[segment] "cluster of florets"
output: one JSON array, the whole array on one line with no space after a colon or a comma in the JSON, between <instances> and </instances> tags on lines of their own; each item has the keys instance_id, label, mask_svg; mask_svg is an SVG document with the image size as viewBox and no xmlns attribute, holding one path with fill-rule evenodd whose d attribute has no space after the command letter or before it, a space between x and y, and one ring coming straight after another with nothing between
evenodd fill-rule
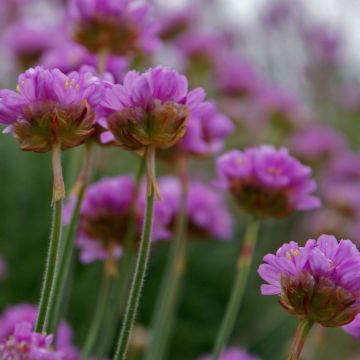
<instances>
[{"instance_id":1,"label":"cluster of florets","mask_svg":"<svg viewBox=\"0 0 360 360\"><path fill-rule=\"evenodd\" d=\"M249 354L245 349L238 347L229 347L222 352L219 358L219 360L260 360L260 358L256 356ZM213 358L209 355L207 356L203 356L198 359L200 360L210 360Z\"/></svg>"},{"instance_id":2,"label":"cluster of florets","mask_svg":"<svg viewBox=\"0 0 360 360\"><path fill-rule=\"evenodd\" d=\"M125 75L123 85L116 84L105 90L105 95L100 107L107 121L103 123L110 131L103 134L103 141L114 141L122 147L142 153L149 147L160 148L167 148L172 146L176 143L185 135L187 122L192 113L201 103L205 96L204 90L200 88L188 92L188 82L185 76L179 74L174 70L159 66L140 74L132 70Z\"/></svg>"},{"instance_id":3,"label":"cluster of florets","mask_svg":"<svg viewBox=\"0 0 360 360\"><path fill-rule=\"evenodd\" d=\"M230 151L219 157L217 161L217 171L219 179L219 186L229 190L234 197L239 207L244 211L261 218L266 217L282 217L287 215L294 210L305 210L315 208L320 205L319 199L310 194L316 189L315 181L311 179L311 169L303 165L289 154L285 147L278 150L269 145L264 145L259 147L249 148L242 152L237 150Z\"/></svg>"},{"instance_id":4,"label":"cluster of florets","mask_svg":"<svg viewBox=\"0 0 360 360\"><path fill-rule=\"evenodd\" d=\"M133 55L141 51L148 52L154 51L160 44L156 34L159 27L149 18L150 7L146 4L135 4L128 0L113 1L111 0L72 0L70 3L70 15L73 21L74 29L73 36L75 40L84 46L91 52L97 53L103 49L115 55Z\"/></svg>"},{"instance_id":5,"label":"cluster of florets","mask_svg":"<svg viewBox=\"0 0 360 360\"><path fill-rule=\"evenodd\" d=\"M275 254L267 254L264 258L265 263L260 266L258 272L261 277L268 283L261 286L262 295L279 295L281 304L289 313L307 318L324 326L331 327L346 325L351 322L360 311L360 300L359 296L360 286L360 254L355 245L349 240L342 240L338 242L334 236L323 235L317 240L308 240L303 248L294 242L284 244Z\"/></svg>"},{"instance_id":6,"label":"cluster of florets","mask_svg":"<svg viewBox=\"0 0 360 360\"><path fill-rule=\"evenodd\" d=\"M102 86L99 80L90 73L73 73L66 75L57 69L47 70L41 67L37 67L28 70L19 76L17 88L17 92L9 90L0 90L0 124L10 125L7 131L11 131L24 150L39 152L46 152L50 150L56 145L64 150L78 145L85 141L93 132L93 124L95 116L95 108L102 97Z\"/></svg>"}]
</instances>

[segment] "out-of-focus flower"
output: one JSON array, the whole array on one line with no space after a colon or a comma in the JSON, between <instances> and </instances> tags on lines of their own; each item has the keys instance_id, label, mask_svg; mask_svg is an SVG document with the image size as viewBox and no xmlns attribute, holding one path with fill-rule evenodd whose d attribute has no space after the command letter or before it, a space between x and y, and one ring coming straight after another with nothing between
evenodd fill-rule
<instances>
[{"instance_id":1,"label":"out-of-focus flower","mask_svg":"<svg viewBox=\"0 0 360 360\"><path fill-rule=\"evenodd\" d=\"M313 60L320 64L327 65L335 65L339 60L341 54L342 46L342 41L339 32L325 24L316 24L304 30L304 37L308 50L311 55Z\"/></svg>"},{"instance_id":2,"label":"out-of-focus flower","mask_svg":"<svg viewBox=\"0 0 360 360\"><path fill-rule=\"evenodd\" d=\"M37 314L37 310L35 306L28 304L21 304L9 307L0 316L0 343L5 345L6 350L12 350L11 354L16 354L17 348L16 341L12 343L14 331L16 334L16 329L19 324L28 324L26 327L26 333L29 334L32 330L36 320ZM72 331L69 325L62 321L59 325L55 344L50 347L49 350L53 351L54 345L56 349L56 357L50 357L49 359L63 360L77 360L79 353L72 343ZM43 357L25 357L30 355L26 353L23 353L24 358L15 357L16 359L23 360L43 359ZM1 351L0 349L0 355L3 355ZM7 348L11 345L11 349ZM44 360L49 358L45 357Z\"/></svg>"},{"instance_id":3,"label":"out-of-focus flower","mask_svg":"<svg viewBox=\"0 0 360 360\"><path fill-rule=\"evenodd\" d=\"M152 52L157 49L160 44L156 34L158 29L157 24L151 20L149 15L150 9L149 4L136 3L126 0L112 1L114 0L71 0L70 5L70 13L74 23L74 39L78 42L86 47L90 52L97 53L102 50L106 50L115 55L133 55L139 52Z\"/></svg>"},{"instance_id":4,"label":"out-of-focus flower","mask_svg":"<svg viewBox=\"0 0 360 360\"><path fill-rule=\"evenodd\" d=\"M188 92L188 83L186 77L171 69L159 66L148 70L142 74L132 71L128 72L124 79L123 85L115 85L105 90L105 95L101 105L106 117L106 125L110 132L104 133L103 140L116 140L119 145L127 149L142 153L148 148L169 148L179 141L185 134L187 122L192 113L204 99L205 93L203 89L198 88Z\"/></svg>"},{"instance_id":5,"label":"out-of-focus flower","mask_svg":"<svg viewBox=\"0 0 360 360\"><path fill-rule=\"evenodd\" d=\"M37 67L28 70L19 76L18 81L17 92L5 89L0 91L0 124L11 125L11 131L21 146L22 150L41 152L47 152L57 145L63 150L82 144L93 132L93 123L95 115L95 108L102 98L103 88L99 79L88 73L81 73L73 72L67 76L58 69L48 70L41 67Z\"/></svg>"},{"instance_id":6,"label":"out-of-focus flower","mask_svg":"<svg viewBox=\"0 0 360 360\"><path fill-rule=\"evenodd\" d=\"M32 332L32 324L25 322L23 322L16 325L14 333L5 340L0 343L0 359L7 359L30 360L36 359L47 360L65 360L65 358L61 352L54 351L52 347L53 335L44 335L40 333Z\"/></svg>"},{"instance_id":7,"label":"out-of-focus flower","mask_svg":"<svg viewBox=\"0 0 360 360\"><path fill-rule=\"evenodd\" d=\"M345 84L340 86L337 90L336 94L333 95L336 97L336 102L345 110L351 113L357 113L360 109L360 85L356 83L352 83L354 84Z\"/></svg>"},{"instance_id":8,"label":"out-of-focus flower","mask_svg":"<svg viewBox=\"0 0 360 360\"><path fill-rule=\"evenodd\" d=\"M330 127L322 126L308 128L296 133L290 140L290 147L299 158L310 164L318 164L331 159L335 156L339 156L340 153L344 153L348 148L347 142L345 136L338 131Z\"/></svg>"},{"instance_id":9,"label":"out-of-focus flower","mask_svg":"<svg viewBox=\"0 0 360 360\"><path fill-rule=\"evenodd\" d=\"M277 251L276 255L268 254L264 257L264 263L259 267L258 274L268 283L261 286L262 295L280 295L280 303L289 313L304 317L328 327L342 326L351 322L360 311L360 301L359 297L360 285L360 254L355 245L349 240L342 240L338 242L334 236L322 235L316 240L308 240L303 248L295 242L286 243Z\"/></svg>"},{"instance_id":10,"label":"out-of-focus flower","mask_svg":"<svg viewBox=\"0 0 360 360\"><path fill-rule=\"evenodd\" d=\"M249 354L245 349L238 347L229 347L222 352L219 358L219 360L260 360L260 358L256 356ZM199 358L199 360L211 360L211 356L210 355L206 355Z\"/></svg>"},{"instance_id":11,"label":"out-of-focus flower","mask_svg":"<svg viewBox=\"0 0 360 360\"><path fill-rule=\"evenodd\" d=\"M354 337L356 340L360 340L360 314L357 314L352 322L342 327L343 330Z\"/></svg>"},{"instance_id":12,"label":"out-of-focus flower","mask_svg":"<svg viewBox=\"0 0 360 360\"><path fill-rule=\"evenodd\" d=\"M316 187L315 181L311 179L311 169L303 165L296 159L289 155L287 149L283 148L277 150L272 146L268 145L264 145L259 147L248 148L243 152L236 150L230 151L219 157L217 161L218 185L229 190L235 198L239 207L244 211L259 217L284 217L294 210L307 210L315 208L319 206L320 202L318 198L311 195Z\"/></svg>"},{"instance_id":13,"label":"out-of-focus flower","mask_svg":"<svg viewBox=\"0 0 360 360\"><path fill-rule=\"evenodd\" d=\"M178 151L189 154L199 156L205 156L214 155L223 149L224 145L224 140L233 132L235 128L232 121L218 111L215 102L204 102L193 111L187 126L187 130L183 139L179 142L174 151Z\"/></svg>"},{"instance_id":14,"label":"out-of-focus flower","mask_svg":"<svg viewBox=\"0 0 360 360\"><path fill-rule=\"evenodd\" d=\"M66 42L47 51L40 60L41 65L48 69L57 68L65 73L69 73L73 71L78 71L85 65L89 65L96 68L98 59L96 55L90 53L82 46L76 43ZM106 60L105 71L111 74L114 78L115 82L120 83L123 79L125 74L129 66L130 60L124 57L109 55Z\"/></svg>"},{"instance_id":15,"label":"out-of-focus flower","mask_svg":"<svg viewBox=\"0 0 360 360\"><path fill-rule=\"evenodd\" d=\"M190 182L187 199L187 211L189 236L195 239L200 239L208 237L214 237L221 240L230 240L233 230L233 219L222 198L212 187L200 182ZM181 196L181 184L178 178L172 176L168 176L159 179L159 187L162 194L162 201L156 201L154 211L156 216L154 218L154 231L153 235L155 239L169 239L173 234L177 216L180 210ZM144 215L145 204L142 195L139 198L140 205L139 206L142 216Z\"/></svg>"},{"instance_id":16,"label":"out-of-focus flower","mask_svg":"<svg viewBox=\"0 0 360 360\"><path fill-rule=\"evenodd\" d=\"M121 249L127 230L135 201L135 185L131 176L119 176L112 178L105 178L93 184L87 188L80 211L79 229L78 233L77 244L81 249L80 258L82 262L87 263L100 259L107 260L108 269L112 274L114 270L115 261L121 254ZM68 221L73 207L73 200L72 198L65 208L64 219Z\"/></svg>"},{"instance_id":17,"label":"out-of-focus flower","mask_svg":"<svg viewBox=\"0 0 360 360\"><path fill-rule=\"evenodd\" d=\"M296 13L299 9L299 5L298 2L291 1L287 0L277 0L268 2L263 10L262 17L262 21L266 28L278 28L285 24L289 23L289 22L294 20Z\"/></svg>"},{"instance_id":18,"label":"out-of-focus flower","mask_svg":"<svg viewBox=\"0 0 360 360\"><path fill-rule=\"evenodd\" d=\"M57 42L59 37L59 27L42 24L19 20L9 27L4 34L3 39L4 43L11 51L15 56L22 69L26 69L36 64L45 51L53 46L53 44Z\"/></svg>"}]
</instances>

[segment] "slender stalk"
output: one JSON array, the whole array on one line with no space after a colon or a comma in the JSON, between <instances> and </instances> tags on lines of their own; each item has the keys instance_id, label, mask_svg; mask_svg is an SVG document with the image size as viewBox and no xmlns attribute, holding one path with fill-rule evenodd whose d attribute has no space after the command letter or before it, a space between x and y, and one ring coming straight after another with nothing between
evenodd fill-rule
<instances>
[{"instance_id":1,"label":"slender stalk","mask_svg":"<svg viewBox=\"0 0 360 360\"><path fill-rule=\"evenodd\" d=\"M49 309L48 308L49 303L51 303L53 281L56 274L58 257L61 246L62 214L62 199L65 194L65 189L63 181L61 163L61 151L59 146L55 145L52 152L53 182L53 198L52 200L53 206L52 227L50 237L50 241L44 277L39 304L38 309L38 313L35 327L35 331L48 333L48 325L47 318Z\"/></svg>"},{"instance_id":2,"label":"slender stalk","mask_svg":"<svg viewBox=\"0 0 360 360\"><path fill-rule=\"evenodd\" d=\"M227 343L233 329L243 297L247 282L249 271L251 267L253 257L254 249L256 245L259 222L255 219L251 219L247 226L245 234L244 244L237 263L237 272L233 286L230 298L227 305L226 311L219 330L217 336L213 350L212 356L212 360L218 360L221 353L224 347Z\"/></svg>"},{"instance_id":3,"label":"slender stalk","mask_svg":"<svg viewBox=\"0 0 360 360\"><path fill-rule=\"evenodd\" d=\"M131 287L121 331L115 355L113 360L125 360L127 353L129 341L137 312L138 307L149 258L151 236L152 228L153 214L154 196L155 190L153 186L148 186L146 210L142 235L136 264ZM147 174L147 180L148 184L154 184L154 178L151 177L155 175L155 153L154 149L150 149L146 152Z\"/></svg>"},{"instance_id":4,"label":"slender stalk","mask_svg":"<svg viewBox=\"0 0 360 360\"><path fill-rule=\"evenodd\" d=\"M304 345L308 334L312 327L314 323L312 320L305 318L301 318L298 326L293 340L288 358L288 360L299 360Z\"/></svg>"},{"instance_id":5,"label":"slender stalk","mask_svg":"<svg viewBox=\"0 0 360 360\"><path fill-rule=\"evenodd\" d=\"M80 360L88 360L89 356L92 351L100 330L106 309L107 304L111 293L111 289L112 277L108 275L106 269L104 269L102 284L100 290L94 315L87 336L81 355Z\"/></svg>"},{"instance_id":6,"label":"slender stalk","mask_svg":"<svg viewBox=\"0 0 360 360\"><path fill-rule=\"evenodd\" d=\"M182 192L180 208L177 220L174 239L171 243L170 252L161 284L152 321L152 329L150 341L145 357L146 360L161 360L165 357L166 351L175 317L186 260L187 220L187 196L188 192L187 169L187 165L183 157L179 162L181 185L182 183Z\"/></svg>"},{"instance_id":7,"label":"slender stalk","mask_svg":"<svg viewBox=\"0 0 360 360\"><path fill-rule=\"evenodd\" d=\"M135 265L136 257L136 247L134 242L136 233L136 200L135 200L125 236L124 241L124 245L122 257L120 258L119 271L120 280L114 286L110 301L109 307L102 326L103 329L96 347L96 358L102 360L108 352L115 333L117 324L121 314L123 313L130 286L131 276ZM145 159L141 157L141 162L135 178L135 190L134 199L137 199L137 198L145 168Z\"/></svg>"},{"instance_id":8,"label":"slender stalk","mask_svg":"<svg viewBox=\"0 0 360 360\"><path fill-rule=\"evenodd\" d=\"M89 179L91 167L92 155L93 153L91 144L86 144L85 147L84 158L82 168L78 179L74 187L73 192L76 196L75 203L71 216L71 219L67 230L62 249L62 253L59 260L58 271L54 279L53 293L52 296L53 303L49 304L48 317L49 328L52 333L56 333L57 326L60 316L60 312L65 296L67 290L66 287L70 275L71 263L73 257L74 247L74 239L77 228L80 209L84 195Z\"/></svg>"},{"instance_id":9,"label":"slender stalk","mask_svg":"<svg viewBox=\"0 0 360 360\"><path fill-rule=\"evenodd\" d=\"M104 74L105 70L106 72L107 65L107 61L109 53L107 49L102 47L98 53L97 64L97 73L100 75Z\"/></svg>"}]
</instances>

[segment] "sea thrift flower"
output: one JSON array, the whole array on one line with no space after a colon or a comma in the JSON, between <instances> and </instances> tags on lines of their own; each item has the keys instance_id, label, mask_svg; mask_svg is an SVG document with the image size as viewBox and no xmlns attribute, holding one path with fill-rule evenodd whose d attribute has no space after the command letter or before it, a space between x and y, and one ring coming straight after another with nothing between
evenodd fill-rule
<instances>
[{"instance_id":1,"label":"sea thrift flower","mask_svg":"<svg viewBox=\"0 0 360 360\"><path fill-rule=\"evenodd\" d=\"M57 69L47 70L41 67L36 67L28 70L19 76L18 81L17 92L5 89L0 91L0 124L11 125L13 134L20 144L22 150L41 152L46 152L59 145L63 151L81 144L93 131L92 127L95 114L94 108L102 98L102 87L98 79L90 74L81 74L74 72L67 76Z\"/></svg>"},{"instance_id":2,"label":"sea thrift flower","mask_svg":"<svg viewBox=\"0 0 360 360\"><path fill-rule=\"evenodd\" d=\"M281 304L288 312L318 323L327 327L333 327L345 325L353 321L354 317L360 312L360 254L355 245L349 240L342 240L338 242L334 236L322 235L316 240L308 240L303 248L294 241L283 245L275 254L269 254L264 257L264 263L259 267L258 274L268 283L261 286L262 295L279 295Z\"/></svg>"},{"instance_id":3,"label":"sea thrift flower","mask_svg":"<svg viewBox=\"0 0 360 360\"><path fill-rule=\"evenodd\" d=\"M103 49L115 55L133 55L141 51L148 53L157 49L160 43L156 35L158 27L149 17L150 7L146 4L135 3L129 0L121 0L117 1L109 0L71 0L70 5L70 12L74 25L74 39L78 42L86 47L90 52L97 53Z\"/></svg>"},{"instance_id":4,"label":"sea thrift flower","mask_svg":"<svg viewBox=\"0 0 360 360\"><path fill-rule=\"evenodd\" d=\"M82 262L88 263L98 259L107 259L108 270L112 275L115 270L115 261L121 254L121 249L130 219L135 199L135 185L133 179L128 176L120 176L112 178L105 178L93 184L87 188L80 211L79 229L77 243L81 250L80 257ZM69 221L70 215L72 211L73 203L72 199L65 209L65 220Z\"/></svg>"},{"instance_id":5,"label":"sea thrift flower","mask_svg":"<svg viewBox=\"0 0 360 360\"><path fill-rule=\"evenodd\" d=\"M237 150L230 151L219 157L217 161L217 171L219 178L218 185L229 190L235 198L239 207L244 211L259 217L283 217L295 210L306 210L315 208L320 205L320 200L310 194L316 189L316 184L311 178L311 169L303 165L297 160L290 156L286 148L276 149L270 145L265 145L258 147L249 148L242 152Z\"/></svg>"},{"instance_id":6,"label":"sea thrift flower","mask_svg":"<svg viewBox=\"0 0 360 360\"><path fill-rule=\"evenodd\" d=\"M188 124L186 133L183 139L179 142L174 151L199 156L205 156L214 155L223 149L224 145L224 141L235 129L233 122L224 115L219 112L214 102L209 101L201 104L194 110Z\"/></svg>"},{"instance_id":7,"label":"sea thrift flower","mask_svg":"<svg viewBox=\"0 0 360 360\"><path fill-rule=\"evenodd\" d=\"M210 237L214 237L221 240L230 240L233 230L233 219L220 194L211 187L200 182L190 182L187 199L187 211L189 236L193 237L195 240ZM159 186L162 196L162 200L155 202L154 213L154 224L153 237L156 239L170 239L174 233L174 228L181 204L182 188L180 181L177 177L167 176L159 179ZM139 198L139 206L141 219L144 215L145 204L141 195ZM145 191L143 186L143 192Z\"/></svg>"},{"instance_id":8,"label":"sea thrift flower","mask_svg":"<svg viewBox=\"0 0 360 360\"><path fill-rule=\"evenodd\" d=\"M222 352L219 358L219 360L259 360L261 359L257 357L248 353L245 349L238 347L229 347ZM213 358L209 355L207 356L203 356L198 359L200 360L210 360Z\"/></svg>"},{"instance_id":9,"label":"sea thrift flower","mask_svg":"<svg viewBox=\"0 0 360 360\"><path fill-rule=\"evenodd\" d=\"M25 322L23 322L16 325L14 333L5 340L0 343L0 358L6 360L10 359L27 360L65 360L64 354L53 350L52 346L53 336L48 334L48 336L38 333L32 331L32 324Z\"/></svg>"}]
</instances>

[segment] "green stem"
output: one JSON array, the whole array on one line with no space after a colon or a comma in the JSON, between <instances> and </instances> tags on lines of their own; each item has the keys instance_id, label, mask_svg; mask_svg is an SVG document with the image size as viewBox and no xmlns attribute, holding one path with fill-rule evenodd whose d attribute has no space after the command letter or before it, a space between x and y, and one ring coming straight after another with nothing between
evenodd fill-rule
<instances>
[{"instance_id":1,"label":"green stem","mask_svg":"<svg viewBox=\"0 0 360 360\"><path fill-rule=\"evenodd\" d=\"M226 345L233 329L237 316L242 301L248 278L249 271L252 263L254 250L256 245L259 224L258 220L252 219L247 225L243 247L237 263L237 272L233 286L231 295L227 305L226 311L219 330L217 336L213 350L212 356L212 360L218 360L223 349Z\"/></svg>"},{"instance_id":2,"label":"green stem","mask_svg":"<svg viewBox=\"0 0 360 360\"><path fill-rule=\"evenodd\" d=\"M81 355L80 360L87 360L92 351L100 330L108 302L109 297L111 293L111 289L112 277L108 275L106 270L104 268L104 273L102 283L100 290L94 315L83 349Z\"/></svg>"},{"instance_id":3,"label":"green stem","mask_svg":"<svg viewBox=\"0 0 360 360\"><path fill-rule=\"evenodd\" d=\"M97 345L96 358L102 360L108 352L115 333L117 324L121 314L123 313L130 286L131 276L135 265L136 257L136 248L134 243L136 232L136 210L135 208L136 202L135 200L124 240L124 247L122 256L120 259L119 271L120 281L118 279L114 279L118 283L116 287L114 286L110 301L110 305L104 320L103 330L101 336ZM142 156L140 165L135 178L135 190L134 199L137 199L138 194L143 176L145 167L145 160Z\"/></svg>"},{"instance_id":4,"label":"green stem","mask_svg":"<svg viewBox=\"0 0 360 360\"><path fill-rule=\"evenodd\" d=\"M184 170L180 176L182 184L182 192L180 208L177 220L174 239L171 243L170 253L160 288L152 321L152 328L150 342L145 356L145 360L162 360L165 356L175 316L186 260L187 221L187 186L186 164L182 164L185 166L178 166Z\"/></svg>"},{"instance_id":5,"label":"green stem","mask_svg":"<svg viewBox=\"0 0 360 360\"><path fill-rule=\"evenodd\" d=\"M67 290L67 285L69 278L74 249L74 239L77 228L81 204L84 196L89 179L91 169L92 155L93 153L91 144L86 144L85 147L84 158L82 168L78 179L73 190L76 194L75 206L74 206L64 242L61 256L59 260L58 271L54 279L52 299L53 303L49 304L48 316L49 328L52 333L56 332L58 321L59 321L61 308L64 301Z\"/></svg>"},{"instance_id":6,"label":"green stem","mask_svg":"<svg viewBox=\"0 0 360 360\"><path fill-rule=\"evenodd\" d=\"M105 48L101 48L98 54L97 63L97 73L100 75L104 74L105 70L106 72L107 65L107 61L109 53L107 49Z\"/></svg>"},{"instance_id":7,"label":"green stem","mask_svg":"<svg viewBox=\"0 0 360 360\"><path fill-rule=\"evenodd\" d=\"M312 327L314 323L312 320L305 318L301 318L298 326L293 340L288 358L288 360L299 360L304 345L308 334Z\"/></svg>"},{"instance_id":8,"label":"green stem","mask_svg":"<svg viewBox=\"0 0 360 360\"><path fill-rule=\"evenodd\" d=\"M145 217L142 236L138 255L127 305L126 307L125 314L114 360L125 360L127 353L130 336L134 324L146 272L149 258L153 216L154 194L155 190L153 186L148 187ZM148 167L147 178L148 184L154 184L155 164L155 150L150 148L146 155L146 162L151 165Z\"/></svg>"}]
</instances>

